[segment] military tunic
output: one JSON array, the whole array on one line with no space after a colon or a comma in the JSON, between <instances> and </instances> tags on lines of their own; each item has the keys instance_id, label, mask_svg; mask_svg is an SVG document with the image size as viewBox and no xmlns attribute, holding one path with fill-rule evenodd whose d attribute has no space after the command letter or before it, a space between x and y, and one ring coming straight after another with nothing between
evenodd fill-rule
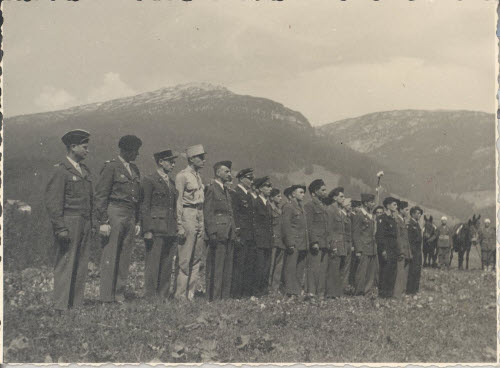
<instances>
[{"instance_id":1,"label":"military tunic","mask_svg":"<svg viewBox=\"0 0 500 368\"><path fill-rule=\"evenodd\" d=\"M55 238L56 256L54 271L54 307L59 310L63 310L73 307L81 306L83 302L86 277L88 270L89 249L91 236L91 220L93 204L93 193L90 172L84 164L80 163L82 174L68 161L57 165L46 187L45 194L45 206L51 221ZM58 238L58 234L65 231L69 232L69 242L64 242Z\"/></svg>"},{"instance_id":2,"label":"military tunic","mask_svg":"<svg viewBox=\"0 0 500 368\"><path fill-rule=\"evenodd\" d=\"M271 264L273 235L272 224L272 211L269 199L266 199L266 204L261 196L259 196L253 201L254 217L254 235L256 246L256 289L257 293L265 293L267 290Z\"/></svg>"},{"instance_id":3,"label":"military tunic","mask_svg":"<svg viewBox=\"0 0 500 368\"><path fill-rule=\"evenodd\" d=\"M487 267L491 266L495 270L496 262L496 234L495 227L490 225L487 229L484 227L480 233L480 242L482 257L482 263L483 267Z\"/></svg>"},{"instance_id":4,"label":"military tunic","mask_svg":"<svg viewBox=\"0 0 500 368\"><path fill-rule=\"evenodd\" d=\"M399 257L397 263L396 280L394 289L393 296L397 297L401 297L406 290L411 255L408 237L408 230L407 225L402 217L396 213L395 218L397 225L398 232L397 233L397 239L401 252L401 257Z\"/></svg>"},{"instance_id":5,"label":"military tunic","mask_svg":"<svg viewBox=\"0 0 500 368\"><path fill-rule=\"evenodd\" d=\"M152 174L143 178L141 185L143 199L141 205L142 228L144 233L152 232L154 238L150 240L145 239L145 297L158 296L162 298L166 298L170 296L173 262L176 252L176 236L177 232L176 219L176 210L175 206L177 197L177 192L175 188L175 182L165 174L157 171Z\"/></svg>"},{"instance_id":6,"label":"military tunic","mask_svg":"<svg viewBox=\"0 0 500 368\"><path fill-rule=\"evenodd\" d=\"M271 290L275 292L279 290L282 284L283 267L285 255L285 247L283 243L282 236L282 212L279 207L272 203L271 205L272 209L272 227L273 233L271 263L271 267L269 281L269 285Z\"/></svg>"},{"instance_id":7,"label":"military tunic","mask_svg":"<svg viewBox=\"0 0 500 368\"><path fill-rule=\"evenodd\" d=\"M408 227L408 238L410 246L410 250L412 257L410 264L408 276L407 286L406 290L407 294L414 294L418 292L419 288L421 274L422 262L422 231L420 227L419 223L412 218L409 222Z\"/></svg>"},{"instance_id":8,"label":"military tunic","mask_svg":"<svg viewBox=\"0 0 500 368\"><path fill-rule=\"evenodd\" d=\"M440 268L445 267L449 267L450 260L451 244L451 233L452 231L448 225L442 225L437 228L436 236L438 240L437 247L438 247L437 251L438 255L438 264Z\"/></svg>"},{"instance_id":9,"label":"military tunic","mask_svg":"<svg viewBox=\"0 0 500 368\"><path fill-rule=\"evenodd\" d=\"M329 251L326 281L326 297L340 297L343 293L343 289L344 287L342 277L346 264L346 249L344 237L345 237L345 216L337 204L332 204L327 207L327 211L329 219L329 239Z\"/></svg>"},{"instance_id":10,"label":"military tunic","mask_svg":"<svg viewBox=\"0 0 500 368\"><path fill-rule=\"evenodd\" d=\"M135 227L140 221L140 172L135 164L130 163L130 174L119 156L118 159L107 161L101 171L99 179L96 185L95 197L97 218L100 224L110 224L111 232L102 250L101 263L100 300L105 302L120 301L124 300L124 296L135 235Z\"/></svg>"}]
</instances>

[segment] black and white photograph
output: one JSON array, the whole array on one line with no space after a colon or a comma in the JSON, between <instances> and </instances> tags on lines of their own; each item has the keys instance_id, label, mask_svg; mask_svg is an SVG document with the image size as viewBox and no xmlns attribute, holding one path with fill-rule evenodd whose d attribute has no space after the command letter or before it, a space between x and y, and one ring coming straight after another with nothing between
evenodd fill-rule
<instances>
[{"instance_id":1,"label":"black and white photograph","mask_svg":"<svg viewBox=\"0 0 500 368\"><path fill-rule=\"evenodd\" d=\"M74 363L265 364L296 363L367 364L470 363L497 364L497 165L496 161L498 72L498 0L4 0L2 34L2 252L2 363Z\"/></svg>"}]
</instances>

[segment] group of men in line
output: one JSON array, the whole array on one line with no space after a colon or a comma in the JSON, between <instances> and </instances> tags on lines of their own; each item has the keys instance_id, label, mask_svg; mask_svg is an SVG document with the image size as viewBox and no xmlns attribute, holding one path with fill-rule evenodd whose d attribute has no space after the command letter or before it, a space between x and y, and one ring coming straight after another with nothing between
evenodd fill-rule
<instances>
[{"instance_id":1,"label":"group of men in line","mask_svg":"<svg viewBox=\"0 0 500 368\"><path fill-rule=\"evenodd\" d=\"M57 250L54 274L55 309L65 310L82 304L88 264L92 222L96 219L102 241L100 272L100 300L104 302L123 302L131 256L136 237L142 236L145 244L145 296L165 299L192 300L205 274L204 289L209 300L258 296L270 293L281 293L293 297L338 298L347 290L356 295L372 293L377 284L379 296L385 298L418 292L422 260L422 232L418 222L423 212L419 207L408 208L408 203L392 197L385 198L382 206L376 206L374 194L362 193L359 202L346 198L342 186L329 191L322 179L316 179L308 185L295 184L281 191L273 186L268 176L254 178L254 170L250 168L239 170L236 176L238 184L232 188L232 162L218 161L213 167L214 179L205 186L199 173L205 165L206 153L201 144L186 148L187 167L172 177L177 155L169 149L153 154L158 169L141 179L139 170L134 163L142 143L138 137L129 134L119 139L119 157L104 163L94 190L89 169L82 161L87 157L90 133L82 130L72 130L61 138L67 149L67 157L56 166L45 192L46 207L53 226ZM312 199L304 203L307 190Z\"/></svg>"}]
</instances>

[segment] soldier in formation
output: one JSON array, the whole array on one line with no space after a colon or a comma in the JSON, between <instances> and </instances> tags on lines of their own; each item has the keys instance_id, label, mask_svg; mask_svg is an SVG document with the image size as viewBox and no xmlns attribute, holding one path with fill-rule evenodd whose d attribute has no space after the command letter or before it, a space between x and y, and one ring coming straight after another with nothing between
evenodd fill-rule
<instances>
[{"instance_id":1,"label":"soldier in formation","mask_svg":"<svg viewBox=\"0 0 500 368\"><path fill-rule=\"evenodd\" d=\"M344 187L337 187L329 192L323 179L313 180L306 189L312 199L305 201L306 185L295 184L281 191L273 186L268 175L254 179L254 168L246 168L236 172L237 186L232 187L232 161L219 161L213 167L214 179L205 186L199 174L205 165L206 153L201 144L186 148L187 167L174 176L172 172L178 155L171 150L164 150L153 154L156 170L142 178L134 161L143 142L134 135L125 135L118 141L119 155L104 164L93 192L90 170L82 163L88 153L89 133L82 130L73 130L61 137L67 151L66 159L57 165L46 187L46 207L53 226L56 248L56 261L54 275L54 306L59 311L82 305L93 216L95 214L102 242L100 292L101 302L124 302L131 254L137 236L141 236L145 246L145 297L166 300L192 301L203 280L202 268L206 268L204 288L209 301L282 293L291 297L304 295L308 298L338 298L346 294L365 295L374 293L378 285L378 297L389 298L418 292L422 262L422 232L418 221L424 212L417 206L408 209L408 203L392 197L385 198L382 206L376 206L375 195L363 192L359 200L346 198ZM484 269L495 268L495 230L486 219L480 238ZM450 230L444 217L438 231L441 267L448 267Z\"/></svg>"}]
</instances>

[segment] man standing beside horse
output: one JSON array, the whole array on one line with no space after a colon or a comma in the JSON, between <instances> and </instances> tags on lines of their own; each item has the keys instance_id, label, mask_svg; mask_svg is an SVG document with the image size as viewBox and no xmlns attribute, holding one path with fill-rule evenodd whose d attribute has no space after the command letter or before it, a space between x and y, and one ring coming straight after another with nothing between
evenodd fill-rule
<instances>
[{"instance_id":1,"label":"man standing beside horse","mask_svg":"<svg viewBox=\"0 0 500 368\"><path fill-rule=\"evenodd\" d=\"M492 271L495 271L496 253L496 233L495 228L490 226L491 221L487 218L484 222L484 227L480 234L480 238L482 269L487 271L491 268Z\"/></svg>"},{"instance_id":2,"label":"man standing beside horse","mask_svg":"<svg viewBox=\"0 0 500 368\"><path fill-rule=\"evenodd\" d=\"M449 269L450 261L451 240L450 233L451 235L451 230L447 223L447 219L444 215L441 219L441 225L438 227L436 237L437 235L438 243L437 245L438 249L438 268L445 268Z\"/></svg>"}]
</instances>

